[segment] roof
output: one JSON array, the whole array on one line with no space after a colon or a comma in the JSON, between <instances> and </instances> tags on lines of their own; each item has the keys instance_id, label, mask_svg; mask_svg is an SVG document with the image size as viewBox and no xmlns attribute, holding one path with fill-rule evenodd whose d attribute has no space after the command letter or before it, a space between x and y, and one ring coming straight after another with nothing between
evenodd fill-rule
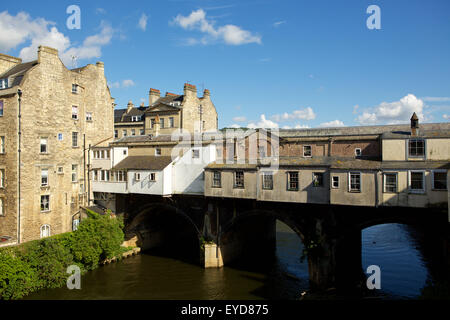
<instances>
[{"instance_id":1,"label":"roof","mask_svg":"<svg viewBox=\"0 0 450 320\"><path fill-rule=\"evenodd\" d=\"M117 170L121 170L125 169L130 170L155 170L160 171L169 165L172 161L172 157L168 156L129 156L123 160L114 167L113 169Z\"/></svg>"},{"instance_id":2,"label":"roof","mask_svg":"<svg viewBox=\"0 0 450 320\"><path fill-rule=\"evenodd\" d=\"M160 98L147 109L146 112L152 112L151 109L159 105L165 105L169 106L174 107L171 103L176 101L181 103L184 99L184 95L168 95L164 97L162 97Z\"/></svg>"},{"instance_id":3,"label":"roof","mask_svg":"<svg viewBox=\"0 0 450 320\"><path fill-rule=\"evenodd\" d=\"M26 72L30 70L33 67L38 64L37 60L29 62L20 64L19 64L13 67L7 71L2 74L0 74L0 79L10 78L14 78L12 79L13 81L9 85L9 87L13 87L21 84L22 79Z\"/></svg>"},{"instance_id":4,"label":"roof","mask_svg":"<svg viewBox=\"0 0 450 320\"><path fill-rule=\"evenodd\" d=\"M132 122L132 117L135 116L139 116L144 117L145 115L145 111L149 108L144 106L139 106L141 107L133 108L128 112L127 113L127 109L115 109L114 112L114 122L116 123L127 122L125 123Z\"/></svg>"},{"instance_id":5,"label":"roof","mask_svg":"<svg viewBox=\"0 0 450 320\"><path fill-rule=\"evenodd\" d=\"M440 130L423 130L419 129L416 136L413 137L422 138L441 138L443 137L450 138L450 128L446 129L444 128ZM407 139L412 138L411 132L399 131L395 131L393 132L389 132L382 134L382 139Z\"/></svg>"}]
</instances>

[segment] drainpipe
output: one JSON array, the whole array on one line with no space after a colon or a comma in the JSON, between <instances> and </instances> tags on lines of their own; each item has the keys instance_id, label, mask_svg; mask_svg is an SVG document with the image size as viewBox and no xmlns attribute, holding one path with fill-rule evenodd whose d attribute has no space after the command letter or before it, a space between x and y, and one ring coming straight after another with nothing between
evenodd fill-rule
<instances>
[{"instance_id":1,"label":"drainpipe","mask_svg":"<svg viewBox=\"0 0 450 320\"><path fill-rule=\"evenodd\" d=\"M21 173L21 133L22 135L21 128L21 102L22 92L19 88L17 92L18 94L18 147L18 216L17 243L20 244L21 242L21 232L20 234L21 226Z\"/></svg>"}]
</instances>

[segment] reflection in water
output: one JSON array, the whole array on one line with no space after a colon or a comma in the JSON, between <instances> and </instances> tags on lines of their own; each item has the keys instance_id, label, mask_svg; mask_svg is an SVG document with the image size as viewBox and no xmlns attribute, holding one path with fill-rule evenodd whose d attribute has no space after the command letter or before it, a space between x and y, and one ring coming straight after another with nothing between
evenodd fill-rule
<instances>
[{"instance_id":1,"label":"reflection in water","mask_svg":"<svg viewBox=\"0 0 450 320\"><path fill-rule=\"evenodd\" d=\"M369 265L378 265L381 270L381 296L388 298L417 298L421 295L421 290L425 285L429 275L424 259L419 249L420 234L415 230L409 226L397 224L387 224L370 227L362 231L362 261L363 269L366 270Z\"/></svg>"},{"instance_id":2,"label":"reflection in water","mask_svg":"<svg viewBox=\"0 0 450 320\"><path fill-rule=\"evenodd\" d=\"M250 265L227 267L220 269L204 269L199 266L171 258L144 254L126 259L120 262L104 266L82 276L82 290L69 290L64 288L41 291L28 297L27 299L164 299L172 300L183 299L234 299L238 300L255 299L298 299L302 291L308 290L308 271L307 262L300 263L303 246L298 236L284 224L277 223L277 248L276 257L267 262L264 269L258 268L256 264ZM364 270L369 265L375 264L381 267L381 277L382 295L387 298L417 298L428 277L428 272L421 253L418 249L417 237L413 234L414 230L402 225L391 224L372 227L364 230L362 234L362 263Z\"/></svg>"}]
</instances>

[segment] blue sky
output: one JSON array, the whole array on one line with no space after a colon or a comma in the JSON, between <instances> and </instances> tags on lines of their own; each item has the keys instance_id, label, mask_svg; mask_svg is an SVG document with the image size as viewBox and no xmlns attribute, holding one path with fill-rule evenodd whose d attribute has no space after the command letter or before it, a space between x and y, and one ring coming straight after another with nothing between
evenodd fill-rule
<instances>
[{"instance_id":1,"label":"blue sky","mask_svg":"<svg viewBox=\"0 0 450 320\"><path fill-rule=\"evenodd\" d=\"M327 126L381 124L407 122L414 111L426 122L448 122L450 115L450 1L416 1L412 0L380 1L304 1L262 0L254 1L172 0L168 1L38 1L22 1L0 7L0 52L21 57L27 60L35 58L37 44L45 44L58 48L66 64L71 67L70 55L78 56L77 66L103 61L107 78L119 108L124 108L130 99L138 106L142 101L148 102L148 92L151 87L162 91L181 93L185 82L197 85L200 94L203 88L209 88L218 112L220 127L236 126L293 128ZM66 8L73 3L81 8L81 29L69 30L66 25L67 17ZM369 5L378 5L381 11L381 30L369 30L365 23L371 14L365 13Z\"/></svg>"}]
</instances>

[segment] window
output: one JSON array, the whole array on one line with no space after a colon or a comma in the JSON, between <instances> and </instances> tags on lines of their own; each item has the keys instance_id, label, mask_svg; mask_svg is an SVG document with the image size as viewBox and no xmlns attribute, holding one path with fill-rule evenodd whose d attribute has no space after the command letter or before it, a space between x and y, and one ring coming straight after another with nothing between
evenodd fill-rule
<instances>
[{"instance_id":1,"label":"window","mask_svg":"<svg viewBox=\"0 0 450 320\"><path fill-rule=\"evenodd\" d=\"M132 116L131 118L132 122L136 122L141 121L141 116Z\"/></svg>"},{"instance_id":2,"label":"window","mask_svg":"<svg viewBox=\"0 0 450 320\"><path fill-rule=\"evenodd\" d=\"M72 93L78 93L78 85L76 84L72 84Z\"/></svg>"},{"instance_id":3,"label":"window","mask_svg":"<svg viewBox=\"0 0 450 320\"><path fill-rule=\"evenodd\" d=\"M6 150L5 149L5 136L1 136L0 139L0 154L4 154Z\"/></svg>"},{"instance_id":4,"label":"window","mask_svg":"<svg viewBox=\"0 0 450 320\"><path fill-rule=\"evenodd\" d=\"M356 148L355 151L355 157L360 157L362 156L362 152L361 148Z\"/></svg>"},{"instance_id":5,"label":"window","mask_svg":"<svg viewBox=\"0 0 450 320\"><path fill-rule=\"evenodd\" d=\"M409 186L410 192L417 193L423 193L425 190L425 180L424 182L425 175L424 171L410 171L409 174Z\"/></svg>"},{"instance_id":6,"label":"window","mask_svg":"<svg viewBox=\"0 0 450 320\"><path fill-rule=\"evenodd\" d=\"M72 182L77 182L78 180L78 165L74 164L72 164Z\"/></svg>"},{"instance_id":7,"label":"window","mask_svg":"<svg viewBox=\"0 0 450 320\"><path fill-rule=\"evenodd\" d=\"M57 173L59 174L63 174L64 173L64 169L63 166L59 166L57 169Z\"/></svg>"},{"instance_id":8,"label":"window","mask_svg":"<svg viewBox=\"0 0 450 320\"><path fill-rule=\"evenodd\" d=\"M447 190L447 172L445 171L433 171L433 189L436 190Z\"/></svg>"},{"instance_id":9,"label":"window","mask_svg":"<svg viewBox=\"0 0 450 320\"><path fill-rule=\"evenodd\" d=\"M169 117L169 127L172 128L174 127L174 117Z\"/></svg>"},{"instance_id":10,"label":"window","mask_svg":"<svg viewBox=\"0 0 450 320\"><path fill-rule=\"evenodd\" d=\"M0 79L0 89L4 89L8 88L8 80L7 78L5 79Z\"/></svg>"},{"instance_id":11,"label":"window","mask_svg":"<svg viewBox=\"0 0 450 320\"><path fill-rule=\"evenodd\" d=\"M48 195L42 195L41 198L41 212L46 212L50 211L50 196Z\"/></svg>"},{"instance_id":12,"label":"window","mask_svg":"<svg viewBox=\"0 0 450 320\"><path fill-rule=\"evenodd\" d=\"M413 140L409 140L408 145L409 156L412 157L424 157L425 155L425 141L422 139L411 139Z\"/></svg>"},{"instance_id":13,"label":"window","mask_svg":"<svg viewBox=\"0 0 450 320\"><path fill-rule=\"evenodd\" d=\"M198 149L194 150L192 152L192 158L200 158L200 153Z\"/></svg>"},{"instance_id":14,"label":"window","mask_svg":"<svg viewBox=\"0 0 450 320\"><path fill-rule=\"evenodd\" d=\"M40 141L40 153L44 153L42 154L48 153L48 139L46 138L41 138Z\"/></svg>"},{"instance_id":15,"label":"window","mask_svg":"<svg viewBox=\"0 0 450 320\"><path fill-rule=\"evenodd\" d=\"M51 236L51 232L50 227L49 225L43 225L42 227L41 225L40 232L40 237L43 238L49 237Z\"/></svg>"},{"instance_id":16,"label":"window","mask_svg":"<svg viewBox=\"0 0 450 320\"><path fill-rule=\"evenodd\" d=\"M161 128L165 128L165 120L166 119L162 118L160 120L160 126Z\"/></svg>"},{"instance_id":17,"label":"window","mask_svg":"<svg viewBox=\"0 0 450 320\"><path fill-rule=\"evenodd\" d=\"M332 188L337 189L338 189L340 185L339 176L333 176L332 179Z\"/></svg>"},{"instance_id":18,"label":"window","mask_svg":"<svg viewBox=\"0 0 450 320\"><path fill-rule=\"evenodd\" d=\"M62 133L58 133L58 141L63 141L63 134Z\"/></svg>"},{"instance_id":19,"label":"window","mask_svg":"<svg viewBox=\"0 0 450 320\"><path fill-rule=\"evenodd\" d=\"M78 132L72 132L72 147L78 147Z\"/></svg>"},{"instance_id":20,"label":"window","mask_svg":"<svg viewBox=\"0 0 450 320\"><path fill-rule=\"evenodd\" d=\"M123 150L123 155L127 155L127 150Z\"/></svg>"},{"instance_id":21,"label":"window","mask_svg":"<svg viewBox=\"0 0 450 320\"><path fill-rule=\"evenodd\" d=\"M157 156L161 156L161 148L156 148L155 151L155 155Z\"/></svg>"},{"instance_id":22,"label":"window","mask_svg":"<svg viewBox=\"0 0 450 320\"><path fill-rule=\"evenodd\" d=\"M0 188L4 188L5 186L5 169L0 169Z\"/></svg>"},{"instance_id":23,"label":"window","mask_svg":"<svg viewBox=\"0 0 450 320\"><path fill-rule=\"evenodd\" d=\"M397 193L397 174L395 173L384 173L384 192L387 193Z\"/></svg>"},{"instance_id":24,"label":"window","mask_svg":"<svg viewBox=\"0 0 450 320\"><path fill-rule=\"evenodd\" d=\"M156 182L156 174L154 173L150 173L150 181L154 182L155 180Z\"/></svg>"},{"instance_id":25,"label":"window","mask_svg":"<svg viewBox=\"0 0 450 320\"><path fill-rule=\"evenodd\" d=\"M42 169L41 172L41 186L44 187L48 186L49 183L48 178L48 169Z\"/></svg>"},{"instance_id":26,"label":"window","mask_svg":"<svg viewBox=\"0 0 450 320\"><path fill-rule=\"evenodd\" d=\"M100 159L104 159L105 157L105 150L98 151L100 152Z\"/></svg>"},{"instance_id":27,"label":"window","mask_svg":"<svg viewBox=\"0 0 450 320\"><path fill-rule=\"evenodd\" d=\"M131 135L134 136L136 135L135 129L131 129Z\"/></svg>"},{"instance_id":28,"label":"window","mask_svg":"<svg viewBox=\"0 0 450 320\"><path fill-rule=\"evenodd\" d=\"M271 172L267 172L263 173L263 189L266 190L272 190L273 188L273 173Z\"/></svg>"},{"instance_id":29,"label":"window","mask_svg":"<svg viewBox=\"0 0 450 320\"><path fill-rule=\"evenodd\" d=\"M123 130L123 137L126 137L127 135L127 130Z\"/></svg>"},{"instance_id":30,"label":"window","mask_svg":"<svg viewBox=\"0 0 450 320\"><path fill-rule=\"evenodd\" d=\"M310 146L304 146L303 149L303 156L306 157L312 157L312 147Z\"/></svg>"},{"instance_id":31,"label":"window","mask_svg":"<svg viewBox=\"0 0 450 320\"><path fill-rule=\"evenodd\" d=\"M299 189L299 179L298 172L288 172L288 191L298 191Z\"/></svg>"},{"instance_id":32,"label":"window","mask_svg":"<svg viewBox=\"0 0 450 320\"><path fill-rule=\"evenodd\" d=\"M316 187L323 187L324 185L324 174L322 173L313 173L313 186Z\"/></svg>"},{"instance_id":33,"label":"window","mask_svg":"<svg viewBox=\"0 0 450 320\"><path fill-rule=\"evenodd\" d=\"M0 100L0 117L4 116L3 115L4 107L3 100Z\"/></svg>"},{"instance_id":34,"label":"window","mask_svg":"<svg viewBox=\"0 0 450 320\"><path fill-rule=\"evenodd\" d=\"M244 188L244 172L242 171L236 171L234 177L234 188Z\"/></svg>"},{"instance_id":35,"label":"window","mask_svg":"<svg viewBox=\"0 0 450 320\"><path fill-rule=\"evenodd\" d=\"M72 106L72 119L77 120L78 118L78 107L76 106Z\"/></svg>"},{"instance_id":36,"label":"window","mask_svg":"<svg viewBox=\"0 0 450 320\"><path fill-rule=\"evenodd\" d=\"M138 180L139 182L141 178L140 173L135 173L134 176L134 180L138 182Z\"/></svg>"},{"instance_id":37,"label":"window","mask_svg":"<svg viewBox=\"0 0 450 320\"><path fill-rule=\"evenodd\" d=\"M86 121L92 121L93 120L92 117L92 112L86 112Z\"/></svg>"},{"instance_id":38,"label":"window","mask_svg":"<svg viewBox=\"0 0 450 320\"><path fill-rule=\"evenodd\" d=\"M260 158L264 158L266 154L265 147L263 146L259 146L258 149L258 153Z\"/></svg>"},{"instance_id":39,"label":"window","mask_svg":"<svg viewBox=\"0 0 450 320\"><path fill-rule=\"evenodd\" d=\"M155 119L151 119L151 128L154 128L156 121Z\"/></svg>"},{"instance_id":40,"label":"window","mask_svg":"<svg viewBox=\"0 0 450 320\"><path fill-rule=\"evenodd\" d=\"M114 137L117 138L118 138L118 130L114 130Z\"/></svg>"},{"instance_id":41,"label":"window","mask_svg":"<svg viewBox=\"0 0 450 320\"><path fill-rule=\"evenodd\" d=\"M357 172L350 172L349 175L349 191L352 192L361 192L361 173Z\"/></svg>"},{"instance_id":42,"label":"window","mask_svg":"<svg viewBox=\"0 0 450 320\"><path fill-rule=\"evenodd\" d=\"M110 150L106 150L106 159L110 159Z\"/></svg>"},{"instance_id":43,"label":"window","mask_svg":"<svg viewBox=\"0 0 450 320\"><path fill-rule=\"evenodd\" d=\"M2 198L0 198L0 216L4 216L5 215L4 204L4 199Z\"/></svg>"},{"instance_id":44,"label":"window","mask_svg":"<svg viewBox=\"0 0 450 320\"><path fill-rule=\"evenodd\" d=\"M212 187L215 188L221 188L221 172L217 171L214 171L213 174L213 182Z\"/></svg>"}]
</instances>

